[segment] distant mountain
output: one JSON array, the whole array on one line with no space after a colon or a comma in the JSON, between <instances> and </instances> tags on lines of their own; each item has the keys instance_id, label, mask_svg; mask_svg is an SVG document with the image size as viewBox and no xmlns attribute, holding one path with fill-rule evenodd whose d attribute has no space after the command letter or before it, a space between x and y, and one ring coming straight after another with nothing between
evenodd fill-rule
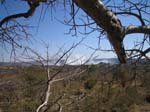
<instances>
[{"instance_id":1,"label":"distant mountain","mask_svg":"<svg viewBox=\"0 0 150 112\"><path fill-rule=\"evenodd\" d=\"M19 62L0 62L0 66L13 66L11 65L16 66L31 66L31 63Z\"/></svg>"},{"instance_id":2,"label":"distant mountain","mask_svg":"<svg viewBox=\"0 0 150 112\"><path fill-rule=\"evenodd\" d=\"M118 64L119 62L120 61L116 58L98 58L100 59L96 58L98 59L93 59L93 61L95 64L102 63L114 64Z\"/></svg>"},{"instance_id":3,"label":"distant mountain","mask_svg":"<svg viewBox=\"0 0 150 112\"><path fill-rule=\"evenodd\" d=\"M85 64L99 64L103 63L108 64L119 64L119 60L116 58L95 58L90 60ZM18 66L25 66L38 65L42 65L40 62L32 61L28 62L0 62L0 66L11 66L9 65ZM68 63L64 63L67 61L63 60L65 59L59 60L60 61L56 64L57 60L58 59L53 59L49 60L49 65L55 65L53 64L59 65L57 66L66 64L70 65ZM138 61L138 63L150 63L150 61L149 61L145 59L141 59L139 60ZM126 62L128 63L132 63L137 61L136 59L131 59ZM46 62L44 62L44 65L46 65ZM72 64L75 65L80 65L78 64Z\"/></svg>"},{"instance_id":4,"label":"distant mountain","mask_svg":"<svg viewBox=\"0 0 150 112\"><path fill-rule=\"evenodd\" d=\"M0 62L0 66L13 66L11 65L16 66L27 66L38 65L42 65L42 63L35 61L30 61L28 62ZM58 60L55 59L53 60L49 60L49 65L56 65L54 64L58 65L64 65L65 64L65 60L63 60L63 59L58 62L56 61ZM46 63L48 62L43 62L44 65L48 64ZM57 64L55 63L57 62Z\"/></svg>"},{"instance_id":5,"label":"distant mountain","mask_svg":"<svg viewBox=\"0 0 150 112\"><path fill-rule=\"evenodd\" d=\"M116 58L96 58L92 60L93 62L93 64L105 63L112 64L119 64L119 60ZM145 59L138 59L140 60L134 59L128 59L127 62L128 64L136 62L142 64L150 64L150 60L149 62L148 60L144 58Z\"/></svg>"}]
</instances>

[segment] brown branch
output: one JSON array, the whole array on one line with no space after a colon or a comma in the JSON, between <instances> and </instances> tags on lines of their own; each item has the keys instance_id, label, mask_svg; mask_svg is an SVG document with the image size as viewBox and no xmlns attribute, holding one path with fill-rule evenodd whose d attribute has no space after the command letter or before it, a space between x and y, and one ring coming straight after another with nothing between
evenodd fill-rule
<instances>
[{"instance_id":1,"label":"brown branch","mask_svg":"<svg viewBox=\"0 0 150 112\"><path fill-rule=\"evenodd\" d=\"M131 54L132 56L133 52L137 52L141 54L135 55L134 56L134 57L138 57L139 55L139 59L142 57L144 57L148 60L150 60L150 59L146 54L150 52L150 48L145 49L147 50L141 51L143 50L135 49L127 50L125 51L130 51L131 52L130 56Z\"/></svg>"},{"instance_id":2,"label":"brown branch","mask_svg":"<svg viewBox=\"0 0 150 112\"><path fill-rule=\"evenodd\" d=\"M120 62L121 63L126 63L126 57L125 52L122 41L122 37L124 36L124 30L120 22L115 14L106 7L105 6L101 1L102 0L86 0L86 3L85 0L74 0L74 1L77 5L79 7L83 9L87 15L89 15L96 23L96 24L107 32L108 38L114 49L117 55Z\"/></svg>"},{"instance_id":3,"label":"brown branch","mask_svg":"<svg viewBox=\"0 0 150 112\"><path fill-rule=\"evenodd\" d=\"M127 27L125 27L125 34L127 35L128 34L137 33L150 34L150 26L141 26L131 25Z\"/></svg>"},{"instance_id":4,"label":"brown branch","mask_svg":"<svg viewBox=\"0 0 150 112\"><path fill-rule=\"evenodd\" d=\"M127 15L131 15L139 19L141 23L142 26L146 24L145 23L143 19L140 15L137 14L132 12L128 12L124 11L125 12L117 12L114 14L119 15L125 15L123 14Z\"/></svg>"},{"instance_id":5,"label":"brown branch","mask_svg":"<svg viewBox=\"0 0 150 112\"><path fill-rule=\"evenodd\" d=\"M36 9L39 5L39 4L41 1L42 0L31 1L33 0L29 0L27 1L30 8L29 8L27 12L15 14L7 16L0 21L0 26L1 28L3 24L13 19L20 18L22 17L27 18L31 16L32 16Z\"/></svg>"}]
</instances>

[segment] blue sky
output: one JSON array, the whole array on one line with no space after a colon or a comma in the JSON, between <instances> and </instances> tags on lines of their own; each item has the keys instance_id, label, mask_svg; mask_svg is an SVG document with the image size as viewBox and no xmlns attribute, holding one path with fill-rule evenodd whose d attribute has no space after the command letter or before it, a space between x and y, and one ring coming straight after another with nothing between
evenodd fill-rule
<instances>
[{"instance_id":1,"label":"blue sky","mask_svg":"<svg viewBox=\"0 0 150 112\"><path fill-rule=\"evenodd\" d=\"M33 16L27 19L20 19L21 22L30 24L31 26L35 26L35 28L29 30L32 34L34 39L31 39L31 42L23 42L24 45L29 46L34 49L38 51L40 54L44 54L45 52L44 48L40 43L41 40L44 41L50 45L51 54L54 54L58 49L59 48L63 46L65 48L63 49L68 49L72 44L77 42L81 40L82 38L87 36L81 35L79 33L78 37L73 36L70 34L71 35L64 34L68 32L70 27L67 26L61 23L57 20L55 18L60 19L58 20L64 21L65 18L68 18L68 14L67 13L68 11L65 13L63 9L63 6L59 5L56 9L57 10L53 10L52 16L51 14L51 10L49 9L45 12L47 13L42 13L41 19L40 19L41 9L42 11L42 6L39 7L36 11ZM84 46L87 45L94 48L96 48L98 45L98 38L95 38L100 34L96 33L89 35L82 43L80 46L78 46L74 52L74 55L89 57L87 56L93 52L94 51ZM7 15L10 14L22 12L26 11L28 8L27 4L26 4L23 2L15 2L12 0L8 1L10 2L6 2L5 6L4 8L4 6L0 5L0 19L1 19ZM130 34L124 41L126 43L125 46L127 48L131 48L129 47L133 46L133 41L138 40L138 37L142 36L138 34L136 35L132 35L132 39ZM129 24L138 24L138 21L134 18L128 18L120 17L124 25ZM113 53L101 52L97 52L96 55L97 55L101 58L110 58L115 57L117 56ZM5 57L5 60L9 60L9 53L8 53L0 47L1 52L0 53L0 58L1 56L0 62L2 59L2 57ZM104 49L109 49L111 48L109 43L106 38L101 43L101 48ZM84 13L81 10L80 14ZM5 8L5 7L7 8L7 12ZM36 41L34 40L35 38L36 40Z\"/></svg>"}]
</instances>

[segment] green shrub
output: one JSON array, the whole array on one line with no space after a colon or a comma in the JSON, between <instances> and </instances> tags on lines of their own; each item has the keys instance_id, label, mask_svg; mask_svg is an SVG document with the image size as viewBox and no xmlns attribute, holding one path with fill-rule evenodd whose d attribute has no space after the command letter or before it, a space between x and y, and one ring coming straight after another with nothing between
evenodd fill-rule
<instances>
[{"instance_id":1,"label":"green shrub","mask_svg":"<svg viewBox=\"0 0 150 112\"><path fill-rule=\"evenodd\" d=\"M26 101L23 105L23 112L35 112L36 109L38 105L37 102L33 101Z\"/></svg>"},{"instance_id":2,"label":"green shrub","mask_svg":"<svg viewBox=\"0 0 150 112\"><path fill-rule=\"evenodd\" d=\"M84 103L82 111L83 109L83 112L93 112L95 109L95 102L96 104L94 97L93 96L89 96L85 99Z\"/></svg>"},{"instance_id":3,"label":"green shrub","mask_svg":"<svg viewBox=\"0 0 150 112\"><path fill-rule=\"evenodd\" d=\"M137 103L142 102L143 99L141 95L140 95L135 87L128 87L126 90L126 92L128 100L129 101L132 103Z\"/></svg>"},{"instance_id":4,"label":"green shrub","mask_svg":"<svg viewBox=\"0 0 150 112\"><path fill-rule=\"evenodd\" d=\"M86 81L84 85L85 89L91 89L96 85L97 81L96 79L91 79L87 81L87 83Z\"/></svg>"},{"instance_id":5,"label":"green shrub","mask_svg":"<svg viewBox=\"0 0 150 112\"><path fill-rule=\"evenodd\" d=\"M88 72L91 73L95 72L97 68L97 65L91 64L92 65L88 65Z\"/></svg>"},{"instance_id":6,"label":"green shrub","mask_svg":"<svg viewBox=\"0 0 150 112\"><path fill-rule=\"evenodd\" d=\"M40 82L46 81L47 76L46 78L46 72L44 71L45 70L38 67L36 68L32 67L28 67L30 68L26 68L24 71L23 79L29 84L32 84Z\"/></svg>"},{"instance_id":7,"label":"green shrub","mask_svg":"<svg viewBox=\"0 0 150 112\"><path fill-rule=\"evenodd\" d=\"M112 107L111 112L128 112L129 111L127 105L123 104L123 102L121 103L116 104Z\"/></svg>"}]
</instances>

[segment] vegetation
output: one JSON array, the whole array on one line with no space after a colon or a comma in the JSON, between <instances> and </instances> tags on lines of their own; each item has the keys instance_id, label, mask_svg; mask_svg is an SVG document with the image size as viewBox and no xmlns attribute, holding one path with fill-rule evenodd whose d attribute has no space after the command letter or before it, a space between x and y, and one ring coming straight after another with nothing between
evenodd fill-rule
<instances>
[{"instance_id":1,"label":"vegetation","mask_svg":"<svg viewBox=\"0 0 150 112\"><path fill-rule=\"evenodd\" d=\"M95 67L93 68L89 75L89 71L85 72L78 77L73 80L64 80L56 83L52 85L51 95L49 100L49 104L53 104L58 98L62 106L63 104L63 112L80 112L78 111L86 112L137 112L150 111L150 90L148 89L149 85L149 81L150 75L149 77L150 70L146 69L146 70L142 69L145 67L148 68L150 65L138 65L136 71L136 77L134 77L134 73L135 73L133 65L120 65L122 66L114 65L90 65ZM43 100L44 96L43 95L46 88L46 75L45 71L41 68L37 66L32 66L28 67L21 68L18 72L18 67L11 69L6 75L5 73L1 74L0 93L0 110L3 112L34 112L38 106ZM58 106L57 103L50 107L47 112L55 112ZM64 75L67 70L72 70L76 67L71 67L67 66L64 71ZM105 74L105 69L109 70L113 69L113 70L106 74ZM50 67L53 71L57 70L57 67ZM123 87L122 84L124 81L125 85ZM7 69L1 69L2 72ZM122 75L123 77L119 76Z\"/></svg>"},{"instance_id":2,"label":"vegetation","mask_svg":"<svg viewBox=\"0 0 150 112\"><path fill-rule=\"evenodd\" d=\"M149 56L147 55L150 51L149 42L150 44L150 18L149 20L150 13L147 12L150 11L149 0L136 0L138 1L124 0L117 1L111 0L85 0L61 0L28 0L16 1L0 0L0 6L4 8L6 14L2 14L0 21L0 43L3 49L11 50L10 55L16 59L17 51L22 55L17 61L22 59L24 60L28 59L40 62L45 67L45 61L47 66L44 70L39 66L22 67L17 66L0 67L0 111L5 112L35 112L43 111L51 112L56 111L63 112L77 112L81 111L86 112L131 112L150 111L150 86L149 65L135 64L131 65L126 64L131 57L138 61L144 57L144 59L150 60ZM35 15L38 8L41 8L41 13L38 14L40 18L37 26L40 26L40 22L45 16L50 6L51 12L57 8L60 3L61 12L63 6L64 12L64 18L58 18L58 20L69 27L69 34L76 36L87 37L96 35L94 33L98 34L98 44L98 48L94 48L85 44L84 45L93 50L90 59L98 51L111 51L115 52L121 65L87 65L79 67L71 66L66 66L66 62L73 52L74 48L81 44L84 38L76 44L74 44L66 51L60 47L59 51L53 56L58 58L54 65L59 65L60 60L66 58L63 68L54 66L48 67L50 59L49 54L49 45L45 43L47 60L36 51L30 48L28 44L24 46L22 40L26 40L30 37L32 37L33 31L28 28L33 28L32 22L35 23L29 18ZM129 34L139 34L141 32L140 39L136 39L132 47L124 45ZM19 8L14 7L13 11L8 12L8 3L26 4L23 10L18 10ZM111 46L105 49L99 45L102 45L101 42L106 37ZM124 22L126 18L132 20L132 16L136 21ZM80 72L71 73L68 71L73 71L78 69ZM80 71L85 68L84 72ZM59 32L57 28L55 32Z\"/></svg>"}]
</instances>

